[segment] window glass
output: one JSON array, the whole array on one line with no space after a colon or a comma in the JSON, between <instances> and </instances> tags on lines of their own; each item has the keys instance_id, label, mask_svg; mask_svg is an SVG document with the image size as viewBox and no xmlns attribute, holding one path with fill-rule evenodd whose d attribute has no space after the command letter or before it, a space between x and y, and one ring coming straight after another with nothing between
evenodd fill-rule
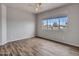
<instances>
[{"instance_id":1,"label":"window glass","mask_svg":"<svg viewBox=\"0 0 79 59\"><path fill-rule=\"evenodd\" d=\"M43 21L43 25L47 25L47 20L43 20L42 23Z\"/></svg>"},{"instance_id":2,"label":"window glass","mask_svg":"<svg viewBox=\"0 0 79 59\"><path fill-rule=\"evenodd\" d=\"M43 20L42 21L42 28L43 30L47 30L48 23L47 19Z\"/></svg>"},{"instance_id":3,"label":"window glass","mask_svg":"<svg viewBox=\"0 0 79 59\"><path fill-rule=\"evenodd\" d=\"M68 18L69 17L61 17L60 20L60 29L63 29L67 27L67 24L68 20L67 22Z\"/></svg>"},{"instance_id":4,"label":"window glass","mask_svg":"<svg viewBox=\"0 0 79 59\"><path fill-rule=\"evenodd\" d=\"M54 30L59 29L59 19L57 18L53 18L55 19L52 19L53 24L53 28Z\"/></svg>"},{"instance_id":5,"label":"window glass","mask_svg":"<svg viewBox=\"0 0 79 59\"><path fill-rule=\"evenodd\" d=\"M59 17L47 19L42 20L42 27L45 31L45 29L50 30L51 30L64 29L67 27L68 19L68 17L66 16L62 17Z\"/></svg>"}]
</instances>

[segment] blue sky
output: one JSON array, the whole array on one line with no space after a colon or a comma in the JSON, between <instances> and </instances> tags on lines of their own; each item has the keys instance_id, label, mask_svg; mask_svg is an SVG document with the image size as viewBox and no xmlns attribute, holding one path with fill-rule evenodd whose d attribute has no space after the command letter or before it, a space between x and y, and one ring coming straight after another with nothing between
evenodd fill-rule
<instances>
[{"instance_id":1,"label":"blue sky","mask_svg":"<svg viewBox=\"0 0 79 59\"><path fill-rule=\"evenodd\" d=\"M55 22L58 24L59 24L59 20L60 18L60 25L66 25L67 21L68 21L68 17L59 17L59 18L49 19L41 21L44 22L42 23L46 25L48 22L48 25L53 25L54 21Z\"/></svg>"},{"instance_id":2,"label":"blue sky","mask_svg":"<svg viewBox=\"0 0 79 59\"><path fill-rule=\"evenodd\" d=\"M66 24L68 21L68 17L63 17L62 19L61 17L60 24L61 25L66 25Z\"/></svg>"}]
</instances>

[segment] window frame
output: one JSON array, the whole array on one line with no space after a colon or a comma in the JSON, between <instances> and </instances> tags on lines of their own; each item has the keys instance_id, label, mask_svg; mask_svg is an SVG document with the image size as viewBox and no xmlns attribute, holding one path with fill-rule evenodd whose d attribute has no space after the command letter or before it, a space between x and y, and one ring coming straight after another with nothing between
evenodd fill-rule
<instances>
[{"instance_id":1,"label":"window frame","mask_svg":"<svg viewBox=\"0 0 79 59\"><path fill-rule=\"evenodd\" d=\"M49 27L48 20L50 24L52 24L52 22L50 22L52 20L59 18L58 20L59 20L58 22L58 29L57 30L62 29L60 28L60 23L62 22L60 20L63 20L63 19L60 19L60 18L63 18L66 17L67 18L66 21L67 21L67 24L65 25L66 28L68 23L68 16L50 17L50 18L45 18L42 21L44 20L47 20L47 29L44 29L44 30L49 30L48 26ZM63 29L64 29L64 26L63 26ZM53 30L53 29L50 29ZM50 20L50 21L49 20ZM56 22L57 23L57 22ZM42 25L43 25L43 24ZM50 25L51 26L51 25ZM53 26L52 26L53 27Z\"/></svg>"}]
</instances>

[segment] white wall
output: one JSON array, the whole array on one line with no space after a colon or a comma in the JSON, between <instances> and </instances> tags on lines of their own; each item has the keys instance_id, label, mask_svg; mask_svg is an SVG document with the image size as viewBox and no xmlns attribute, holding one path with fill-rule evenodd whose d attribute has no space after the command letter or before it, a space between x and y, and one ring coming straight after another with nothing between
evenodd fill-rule
<instances>
[{"instance_id":1,"label":"white wall","mask_svg":"<svg viewBox=\"0 0 79 59\"><path fill-rule=\"evenodd\" d=\"M2 24L1 13L1 3L0 6L0 44L1 46L2 38Z\"/></svg>"},{"instance_id":2,"label":"white wall","mask_svg":"<svg viewBox=\"0 0 79 59\"><path fill-rule=\"evenodd\" d=\"M0 45L4 44L5 42L6 44L6 37L7 39L6 32L6 6L4 4L0 4Z\"/></svg>"},{"instance_id":3,"label":"white wall","mask_svg":"<svg viewBox=\"0 0 79 59\"><path fill-rule=\"evenodd\" d=\"M49 39L61 42L73 45L78 46L79 46L79 25L78 27L79 23L79 4L73 4L68 6L64 6L60 8L59 8L49 11L38 14L37 28L37 36L38 36ZM58 30L54 31L56 30L49 31L51 30L45 31L45 32L41 30L40 25L41 27L41 20L44 18L48 18L52 16L56 17L57 16L64 16L62 15L67 15L69 17L69 21L67 30ZM55 39L54 40L54 38L55 38Z\"/></svg>"},{"instance_id":4,"label":"white wall","mask_svg":"<svg viewBox=\"0 0 79 59\"><path fill-rule=\"evenodd\" d=\"M2 18L1 16L2 22L2 44L5 44L7 39L7 29L6 24L7 26L6 21L6 7L3 3L1 6L2 10Z\"/></svg>"},{"instance_id":5,"label":"white wall","mask_svg":"<svg viewBox=\"0 0 79 59\"><path fill-rule=\"evenodd\" d=\"M7 9L7 41L13 41L23 39L27 38L25 39L29 38L34 37L35 33L35 15L31 13L19 10L20 9L8 8Z\"/></svg>"},{"instance_id":6,"label":"white wall","mask_svg":"<svg viewBox=\"0 0 79 59\"><path fill-rule=\"evenodd\" d=\"M18 9L6 7L6 5L2 4L0 4L0 45L2 45L8 42L17 40L30 38L35 36L35 15L31 13L24 11L22 11Z\"/></svg>"}]
</instances>

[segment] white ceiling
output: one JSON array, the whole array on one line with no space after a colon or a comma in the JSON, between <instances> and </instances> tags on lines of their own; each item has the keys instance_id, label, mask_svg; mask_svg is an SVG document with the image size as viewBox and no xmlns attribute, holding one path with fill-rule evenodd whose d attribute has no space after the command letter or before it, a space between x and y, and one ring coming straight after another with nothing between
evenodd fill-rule
<instances>
[{"instance_id":1,"label":"white ceiling","mask_svg":"<svg viewBox=\"0 0 79 59\"><path fill-rule=\"evenodd\" d=\"M66 5L66 3L42 3L42 4L38 12L35 11L35 5L37 4L33 3L6 3L8 4L4 4L8 7L17 8L18 9L30 12L34 13L38 13L46 11L52 9L60 7L64 5Z\"/></svg>"}]
</instances>

